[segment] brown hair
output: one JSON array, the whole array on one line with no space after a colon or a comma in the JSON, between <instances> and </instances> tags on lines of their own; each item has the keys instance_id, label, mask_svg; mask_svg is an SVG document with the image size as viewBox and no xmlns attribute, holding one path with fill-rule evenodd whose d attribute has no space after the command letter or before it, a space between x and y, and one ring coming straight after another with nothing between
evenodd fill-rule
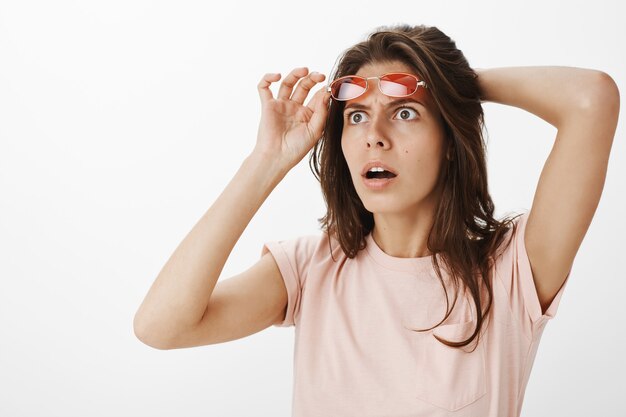
<instances>
[{"instance_id":1,"label":"brown hair","mask_svg":"<svg viewBox=\"0 0 626 417\"><path fill-rule=\"evenodd\" d=\"M452 158L443 162L438 184L443 190L435 212L435 218L427 243L428 250L433 254L433 266L446 294L447 314L436 326L418 331L427 331L443 323L452 311L457 299L460 279L471 294L475 304L477 325L472 335L463 342L449 342L434 336L441 342L452 347L461 347L480 340L480 330L491 309L493 296L490 273L491 268L502 251L495 253L518 215L499 221L493 218L494 206L488 190L486 160L486 148L483 136L484 119L477 76L454 41L436 27L402 25L378 27L363 41L344 51L330 80L356 73L363 66L375 63L399 61L409 66L425 81L435 104L440 111L445 134L444 149L452 150ZM344 102L331 100L325 130L310 156L309 164L316 178L320 182L327 209L326 215L318 220L327 234L336 238L345 254L351 259L366 246L365 237L372 231L374 224L373 214L366 210L355 189L341 147ZM449 306L447 291L441 275L438 256L449 273L456 290L453 305ZM481 307L486 295L487 308L483 311Z\"/></svg>"}]
</instances>

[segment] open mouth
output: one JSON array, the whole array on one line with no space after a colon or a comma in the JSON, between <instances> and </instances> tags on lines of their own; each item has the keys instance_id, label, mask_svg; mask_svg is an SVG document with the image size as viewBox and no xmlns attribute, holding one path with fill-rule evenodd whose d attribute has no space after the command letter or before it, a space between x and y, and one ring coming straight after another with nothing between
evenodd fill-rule
<instances>
[{"instance_id":1,"label":"open mouth","mask_svg":"<svg viewBox=\"0 0 626 417\"><path fill-rule=\"evenodd\" d=\"M370 179L383 179L396 177L396 174L394 174L388 171L384 170L382 171L368 171L365 176L365 178Z\"/></svg>"}]
</instances>

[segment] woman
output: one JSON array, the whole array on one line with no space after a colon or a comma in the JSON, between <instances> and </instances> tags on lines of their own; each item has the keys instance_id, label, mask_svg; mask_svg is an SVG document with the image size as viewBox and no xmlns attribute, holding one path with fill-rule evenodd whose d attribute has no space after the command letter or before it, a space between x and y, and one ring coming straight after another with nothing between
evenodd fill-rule
<instances>
[{"instance_id":1,"label":"woman","mask_svg":"<svg viewBox=\"0 0 626 417\"><path fill-rule=\"evenodd\" d=\"M472 69L453 41L435 27L401 25L381 28L343 54L329 89L319 89L305 107L304 100L324 76L299 67L282 81L276 99L268 87L280 79L280 74L266 74L258 86L263 108L256 146L228 186L175 251L155 281L135 317L135 333L145 343L163 350L233 341L271 326L297 325L293 416L400 416L411 415L518 416L538 344L547 321L554 317L577 251L588 228L600 198L619 110L619 93L613 80L603 72L576 68L542 67ZM488 191L481 100L516 106L537 115L558 129L555 144L542 172L531 210L514 218L493 219L494 206ZM310 162L319 181L329 210L321 220L324 234L265 244L261 259L247 271L217 283L220 272L245 227L276 185L313 148Z\"/></svg>"}]
</instances>

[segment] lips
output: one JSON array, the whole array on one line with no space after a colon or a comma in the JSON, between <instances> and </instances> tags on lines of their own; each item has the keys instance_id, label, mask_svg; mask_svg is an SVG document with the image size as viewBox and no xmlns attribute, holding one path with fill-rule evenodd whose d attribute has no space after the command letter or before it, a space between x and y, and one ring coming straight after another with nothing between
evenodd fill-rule
<instances>
[{"instance_id":1,"label":"lips","mask_svg":"<svg viewBox=\"0 0 626 417\"><path fill-rule=\"evenodd\" d=\"M363 168L361 174L364 178L367 174L367 173L371 168L376 167L380 167L385 170L393 174L394 178L397 174L395 170L381 161L369 161Z\"/></svg>"}]
</instances>

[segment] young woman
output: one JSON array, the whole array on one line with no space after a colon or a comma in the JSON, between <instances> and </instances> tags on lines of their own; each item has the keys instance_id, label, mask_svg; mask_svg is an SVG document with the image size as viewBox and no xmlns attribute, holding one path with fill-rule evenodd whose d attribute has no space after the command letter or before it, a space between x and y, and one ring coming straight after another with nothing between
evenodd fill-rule
<instances>
[{"instance_id":1,"label":"young woman","mask_svg":"<svg viewBox=\"0 0 626 417\"><path fill-rule=\"evenodd\" d=\"M578 249L590 223L600 199L619 111L619 93L611 77L600 71L561 67L473 69L452 40L435 27L383 27L343 53L329 87L318 90L305 107L304 100L325 75L296 68L282 81L276 99L268 87L281 78L279 74L265 74L258 87L263 108L256 146L221 195L180 244L155 281L134 318L137 338L154 348L169 349L220 343L241 338L271 326L297 326L293 416L518 416L540 338L546 324L555 314ZM494 205L488 191L481 100L516 106L536 115L559 129L551 153L545 164L530 211L510 218L493 219ZM221 270L244 229L276 185L313 148L310 161L321 184L327 207L322 234L266 244L261 259L247 271L217 283Z\"/></svg>"}]
</instances>

